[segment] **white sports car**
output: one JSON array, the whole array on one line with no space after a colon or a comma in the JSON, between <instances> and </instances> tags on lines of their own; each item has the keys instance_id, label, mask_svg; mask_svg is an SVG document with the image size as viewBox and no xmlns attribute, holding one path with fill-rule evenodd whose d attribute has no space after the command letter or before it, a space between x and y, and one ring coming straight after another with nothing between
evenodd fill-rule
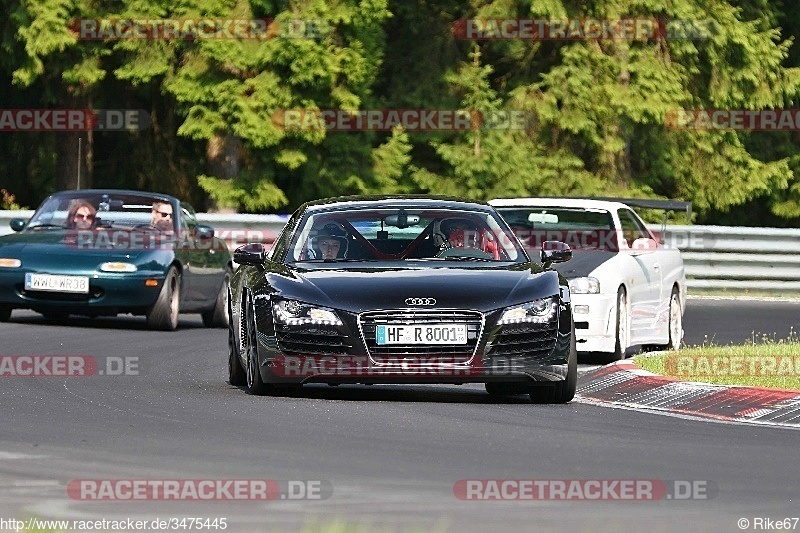
<instances>
[{"instance_id":1,"label":"white sports car","mask_svg":"<svg viewBox=\"0 0 800 533\"><path fill-rule=\"evenodd\" d=\"M519 198L493 200L488 202L497 209L510 225L521 242L528 250L539 249L545 241L563 241L573 248L573 260L555 267L569 282L579 352L605 352L613 360L624 359L629 346L641 345L648 349L657 348L678 350L683 336L682 316L685 308L686 284L684 266L679 250L666 247L646 226L629 205L616 201L564 198ZM651 201L625 201L629 204L660 209L691 209L691 204L683 202Z\"/></svg>"}]
</instances>

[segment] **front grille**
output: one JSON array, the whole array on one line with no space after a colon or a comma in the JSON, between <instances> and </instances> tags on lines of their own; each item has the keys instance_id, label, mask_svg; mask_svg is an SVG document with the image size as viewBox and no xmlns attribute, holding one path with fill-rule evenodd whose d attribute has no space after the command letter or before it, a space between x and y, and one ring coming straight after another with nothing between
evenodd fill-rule
<instances>
[{"instance_id":1,"label":"front grille","mask_svg":"<svg viewBox=\"0 0 800 533\"><path fill-rule=\"evenodd\" d=\"M557 320L546 324L513 324L503 326L487 344L486 355L491 356L522 356L540 358L548 356L553 350L557 341L558 325Z\"/></svg>"},{"instance_id":2,"label":"front grille","mask_svg":"<svg viewBox=\"0 0 800 533\"><path fill-rule=\"evenodd\" d=\"M288 355L337 355L346 354L350 346L345 343L345 337L340 334L334 326L284 326L276 324L276 336L280 351Z\"/></svg>"},{"instance_id":3,"label":"front grille","mask_svg":"<svg viewBox=\"0 0 800 533\"><path fill-rule=\"evenodd\" d=\"M457 363L469 361L474 354L482 332L483 324L483 317L481 313L466 311L430 311L396 310L364 313L359 316L359 326L369 355L373 357L411 357L425 355L439 355L446 356L449 362ZM467 324L467 344L444 344L440 345L428 344L400 344L378 345L376 335L376 325L381 324L396 326L405 325L439 324Z\"/></svg>"}]
</instances>

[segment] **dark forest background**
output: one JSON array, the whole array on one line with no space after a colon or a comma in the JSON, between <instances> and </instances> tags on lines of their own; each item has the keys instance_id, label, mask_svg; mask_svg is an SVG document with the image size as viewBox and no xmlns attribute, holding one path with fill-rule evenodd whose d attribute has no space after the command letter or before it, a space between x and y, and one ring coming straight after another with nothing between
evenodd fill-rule
<instances>
[{"instance_id":1,"label":"dark forest background","mask_svg":"<svg viewBox=\"0 0 800 533\"><path fill-rule=\"evenodd\" d=\"M5 109L38 108L144 109L152 116L151 128L138 132L0 132L0 208L35 207L48 193L75 187L80 164L81 186L140 189L170 193L192 202L198 210L288 213L304 201L322 197L366 193L422 193L453 194L481 200L513 196L628 196L692 200L696 223L800 227L800 132L690 131L667 127L668 117L677 109L799 109L800 87L800 4L794 0L605 0L469 1L301 0L290 2L259 0L0 0L0 106ZM286 109L461 109L524 111L529 119L523 129L428 132L404 131L284 131L271 121L274 112ZM682 38L667 36L635 40L463 40L453 32L454 23L464 18L650 18L696 25L706 33ZM274 18L285 32L264 40L78 40L72 20L104 18ZM311 21L305 34L296 21Z\"/></svg>"}]
</instances>

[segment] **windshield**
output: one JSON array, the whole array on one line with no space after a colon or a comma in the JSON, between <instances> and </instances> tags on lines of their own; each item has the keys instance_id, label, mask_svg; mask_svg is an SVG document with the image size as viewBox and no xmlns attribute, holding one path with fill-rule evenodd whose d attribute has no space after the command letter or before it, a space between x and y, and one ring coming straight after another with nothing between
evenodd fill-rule
<instances>
[{"instance_id":1,"label":"windshield","mask_svg":"<svg viewBox=\"0 0 800 533\"><path fill-rule=\"evenodd\" d=\"M348 206L347 210L321 212L308 215L301 222L290 245L287 262L388 261L437 261L528 262L527 258L516 239L498 215L488 212L445 209L412 208L354 209Z\"/></svg>"},{"instance_id":2,"label":"windshield","mask_svg":"<svg viewBox=\"0 0 800 533\"><path fill-rule=\"evenodd\" d=\"M500 208L496 209L507 222L526 250L539 250L545 241L558 241L566 243L574 250L617 250L619 246L616 233L613 228L613 219L610 211L599 209L532 206L528 207Z\"/></svg>"},{"instance_id":3,"label":"windshield","mask_svg":"<svg viewBox=\"0 0 800 533\"><path fill-rule=\"evenodd\" d=\"M75 229L80 230L112 227L169 230L176 229L175 207L170 199L162 196L143 194L87 192L75 191L52 196L42 204L27 225L26 230L37 231L48 229Z\"/></svg>"}]
</instances>

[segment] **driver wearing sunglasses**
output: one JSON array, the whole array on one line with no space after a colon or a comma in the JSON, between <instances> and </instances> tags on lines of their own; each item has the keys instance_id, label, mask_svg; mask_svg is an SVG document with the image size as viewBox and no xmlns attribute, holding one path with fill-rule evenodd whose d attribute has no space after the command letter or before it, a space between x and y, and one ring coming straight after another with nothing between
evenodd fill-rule
<instances>
[{"instance_id":1,"label":"driver wearing sunglasses","mask_svg":"<svg viewBox=\"0 0 800 533\"><path fill-rule=\"evenodd\" d=\"M161 231L169 231L173 230L173 206L167 202L157 201L153 203L151 215L152 213L151 225Z\"/></svg>"},{"instance_id":2,"label":"driver wearing sunglasses","mask_svg":"<svg viewBox=\"0 0 800 533\"><path fill-rule=\"evenodd\" d=\"M66 228L84 230L91 229L94 225L96 218L96 209L89 202L82 200L78 200L70 208L65 223Z\"/></svg>"}]
</instances>

